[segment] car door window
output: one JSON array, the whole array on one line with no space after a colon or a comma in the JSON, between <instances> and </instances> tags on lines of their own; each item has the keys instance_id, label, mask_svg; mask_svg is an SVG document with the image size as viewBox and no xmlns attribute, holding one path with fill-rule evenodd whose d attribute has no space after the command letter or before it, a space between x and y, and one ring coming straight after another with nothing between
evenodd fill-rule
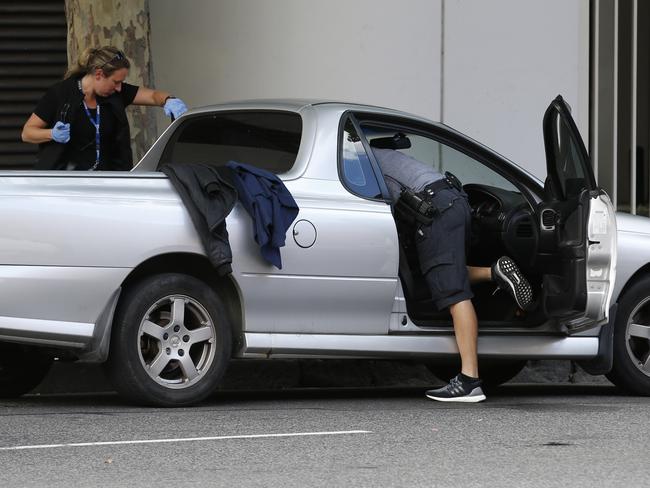
<instances>
[{"instance_id":1,"label":"car door window","mask_svg":"<svg viewBox=\"0 0 650 488\"><path fill-rule=\"evenodd\" d=\"M357 195L366 198L376 199L381 197L381 191L372 167L370 160L362 142L350 118L348 118L344 125L341 137L341 143L339 171L341 180L344 185L348 190Z\"/></svg>"},{"instance_id":2,"label":"car door window","mask_svg":"<svg viewBox=\"0 0 650 488\"><path fill-rule=\"evenodd\" d=\"M572 128L573 121L567 116L562 113L563 107L551 105L545 116L545 135L547 139L547 161L549 174L559 186L560 198L565 199L571 199L579 195L584 188L595 189L596 185L590 170L591 166L588 155L579 136L576 136L577 130Z\"/></svg>"},{"instance_id":3,"label":"car door window","mask_svg":"<svg viewBox=\"0 0 650 488\"><path fill-rule=\"evenodd\" d=\"M218 112L188 118L175 132L165 149L158 168L167 163L205 163L217 166L224 166L229 160L249 164L279 175L290 170L295 162L300 144L302 128L302 120L299 114L291 112L273 111L239 111L237 112Z\"/></svg>"},{"instance_id":4,"label":"car door window","mask_svg":"<svg viewBox=\"0 0 650 488\"><path fill-rule=\"evenodd\" d=\"M388 129L384 127L367 124L362 124L362 129L371 147L382 147L397 150L433 167L437 171L441 173L448 171L454 174L464 184L474 183L492 186L510 191L519 191L512 183L492 169L470 156L450 146L422 134L401 129Z\"/></svg>"}]
</instances>

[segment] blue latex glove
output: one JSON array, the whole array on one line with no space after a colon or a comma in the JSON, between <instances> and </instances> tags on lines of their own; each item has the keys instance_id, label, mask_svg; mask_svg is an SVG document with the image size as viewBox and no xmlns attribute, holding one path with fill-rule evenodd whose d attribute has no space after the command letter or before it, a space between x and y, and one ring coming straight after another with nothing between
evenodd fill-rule
<instances>
[{"instance_id":1,"label":"blue latex glove","mask_svg":"<svg viewBox=\"0 0 650 488\"><path fill-rule=\"evenodd\" d=\"M165 103L164 107L165 114L170 117L177 118L179 117L188 110L187 107L183 101L177 98L169 98Z\"/></svg>"},{"instance_id":2,"label":"blue latex glove","mask_svg":"<svg viewBox=\"0 0 650 488\"><path fill-rule=\"evenodd\" d=\"M67 143L70 139L70 123L64 123L58 120L55 124L52 130L52 139L59 143Z\"/></svg>"}]
</instances>

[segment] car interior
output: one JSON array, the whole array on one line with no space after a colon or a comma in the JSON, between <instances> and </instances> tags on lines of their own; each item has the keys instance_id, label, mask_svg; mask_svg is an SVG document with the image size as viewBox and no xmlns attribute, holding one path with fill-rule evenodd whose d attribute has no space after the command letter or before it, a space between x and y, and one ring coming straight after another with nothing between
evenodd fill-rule
<instances>
[{"instance_id":1,"label":"car interior","mask_svg":"<svg viewBox=\"0 0 650 488\"><path fill-rule=\"evenodd\" d=\"M434 167L442 173L450 171L459 177L468 196L472 215L471 230L467 245L467 265L472 266L491 266L500 256L508 255L515 261L528 279L538 295L541 286L540 265L538 253L540 237L534 210L531 205L517 188L499 175L490 177L470 176L472 169L458 167L433 160ZM400 277L405 296L409 318L420 327L431 327L450 326L451 320L448 310L438 312L430 297L427 285L421 273L411 227L397 219L397 226L400 243ZM471 285L475 296L473 300L481 328L536 327L547 320L541 306L536 306L533 310L525 312L519 309L507 290L497 290L495 282L485 282ZM371 148L392 149L402 151L424 162L432 162L422 157L428 155L424 147L414 148L414 141L419 137L378 127L362 126ZM437 156L449 155L449 148L437 149ZM447 162L452 161L454 157L447 157ZM471 161L475 165L481 164L476 161Z\"/></svg>"}]
</instances>

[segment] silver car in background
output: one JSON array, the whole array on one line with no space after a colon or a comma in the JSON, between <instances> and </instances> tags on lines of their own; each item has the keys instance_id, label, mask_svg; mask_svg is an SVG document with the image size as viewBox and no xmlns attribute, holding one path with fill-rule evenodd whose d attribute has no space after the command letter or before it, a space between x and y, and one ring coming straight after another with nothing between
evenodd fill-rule
<instances>
[{"instance_id":1,"label":"silver car in background","mask_svg":"<svg viewBox=\"0 0 650 488\"><path fill-rule=\"evenodd\" d=\"M538 303L533 311L522 313L505 293L493 294L493 286L481 285L474 288L480 330L479 347L482 375L494 385L515 375L528 359L574 359L594 374L608 373L617 384L637 393L650 394L650 375L646 367L649 339L646 301L650 295L647 219L619 215L619 267L616 275L616 219L608 196L597 187L587 154L565 102L558 96L543 116L549 175L544 184L488 148L446 126L398 111L363 105L297 100L248 101L195 109L173 122L130 173L90 172L1 172L0 179L0 278L4 287L0 299L0 395L16 396L32 389L46 373L53 358L104 363L115 388L130 402L167 406L187 405L200 401L216 389L230 358L397 358L424 361L440 376L457 353L450 317L433 307L413 250L410 232L395 223L386 187L373 154L373 146L402 151L460 178L472 206L474 228L469 263L486 266L503 253L513 257L533 282ZM280 270L264 260L255 241L251 218L238 203L226 219L233 259L231 275L219 277L209 262L186 209L161 168L164 164L205 163L221 166L231 160L251 164L278 174L301 208L287 235Z\"/></svg>"}]
</instances>

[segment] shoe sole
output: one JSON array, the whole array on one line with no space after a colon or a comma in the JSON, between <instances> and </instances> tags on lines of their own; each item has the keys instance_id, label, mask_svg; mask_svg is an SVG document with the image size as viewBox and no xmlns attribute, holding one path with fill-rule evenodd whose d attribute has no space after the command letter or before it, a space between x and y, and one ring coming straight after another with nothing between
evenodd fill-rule
<instances>
[{"instance_id":1,"label":"shoe sole","mask_svg":"<svg viewBox=\"0 0 650 488\"><path fill-rule=\"evenodd\" d=\"M433 400L443 402L449 402L472 403L477 403L486 400L486 396L484 395L469 396L449 398L445 397L438 397L432 396L427 394L426 397Z\"/></svg>"},{"instance_id":2,"label":"shoe sole","mask_svg":"<svg viewBox=\"0 0 650 488\"><path fill-rule=\"evenodd\" d=\"M512 295L520 308L526 310L530 308L532 304L532 288L528 282L518 269L516 265L512 260L500 258L497 262L495 269L495 271L498 275L509 287ZM530 297L524 304L520 294L528 295ZM515 286L515 279L512 277L516 278L517 283Z\"/></svg>"}]
</instances>

